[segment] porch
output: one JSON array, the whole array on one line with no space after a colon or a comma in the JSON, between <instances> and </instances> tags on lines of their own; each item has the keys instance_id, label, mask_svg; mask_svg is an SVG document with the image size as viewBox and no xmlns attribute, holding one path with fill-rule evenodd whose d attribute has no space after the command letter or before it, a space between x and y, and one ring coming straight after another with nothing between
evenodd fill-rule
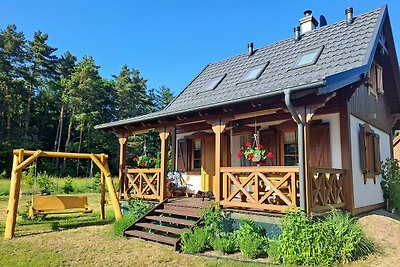
<instances>
[{"instance_id":1,"label":"porch","mask_svg":"<svg viewBox=\"0 0 400 267\"><path fill-rule=\"evenodd\" d=\"M220 197L217 201L224 208L238 209L254 211L276 212L280 213L292 208L299 207L300 200L299 187L299 168L295 166L258 166L254 167L220 167L220 180L215 182L216 185L219 181L220 186L215 186L214 194ZM318 213L326 211L332 208L341 208L346 205L343 186L344 170L331 168L309 168L306 178L307 183L306 190L306 210L310 213ZM167 179L163 176L160 168L152 169L125 169L123 172L127 178L128 183L124 194L125 198L131 198L133 197L162 202L167 198L164 191ZM182 197L169 200L173 205L196 207L208 205L208 201L202 201L201 198L195 198L192 196L188 198Z\"/></svg>"}]
</instances>

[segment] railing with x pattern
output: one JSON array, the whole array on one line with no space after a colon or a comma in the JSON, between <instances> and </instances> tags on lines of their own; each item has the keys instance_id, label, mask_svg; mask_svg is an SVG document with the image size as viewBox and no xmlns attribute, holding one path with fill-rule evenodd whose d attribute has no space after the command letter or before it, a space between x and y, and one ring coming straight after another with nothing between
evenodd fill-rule
<instances>
[{"instance_id":1,"label":"railing with x pattern","mask_svg":"<svg viewBox=\"0 0 400 267\"><path fill-rule=\"evenodd\" d=\"M126 190L126 194L131 197L135 197L153 200L161 200L160 189L161 173L161 169L157 168L151 169L125 169L125 173L128 180L128 186Z\"/></svg>"},{"instance_id":2,"label":"railing with x pattern","mask_svg":"<svg viewBox=\"0 0 400 267\"><path fill-rule=\"evenodd\" d=\"M299 168L296 166L292 167L280 166L260 167L221 167L222 181L222 196L221 205L226 206L251 208L276 211L284 211L291 207L297 207L297 184Z\"/></svg>"},{"instance_id":3,"label":"railing with x pattern","mask_svg":"<svg viewBox=\"0 0 400 267\"><path fill-rule=\"evenodd\" d=\"M345 171L341 169L310 167L308 173L310 193L309 202L309 208L311 211L318 212L326 211L332 208L340 208L345 206L345 200L343 186L343 182Z\"/></svg>"}]
</instances>

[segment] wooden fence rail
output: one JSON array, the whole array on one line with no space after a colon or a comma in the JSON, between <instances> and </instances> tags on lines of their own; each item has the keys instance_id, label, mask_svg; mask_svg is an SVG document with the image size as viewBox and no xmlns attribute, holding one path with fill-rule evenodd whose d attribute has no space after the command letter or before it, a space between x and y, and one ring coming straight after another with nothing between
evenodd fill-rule
<instances>
[{"instance_id":1,"label":"wooden fence rail","mask_svg":"<svg viewBox=\"0 0 400 267\"><path fill-rule=\"evenodd\" d=\"M276 211L283 211L297 206L297 184L299 167L274 166L269 167L221 167L222 181L222 196L221 205L233 207L242 207Z\"/></svg>"},{"instance_id":2,"label":"wooden fence rail","mask_svg":"<svg viewBox=\"0 0 400 267\"><path fill-rule=\"evenodd\" d=\"M308 173L309 173L308 178L310 192L308 204L308 209L313 212L321 212L329 210L332 208L340 208L345 206L345 202L343 186L343 182L345 171L341 169L326 168L322 168L310 167Z\"/></svg>"},{"instance_id":3,"label":"wooden fence rail","mask_svg":"<svg viewBox=\"0 0 400 267\"><path fill-rule=\"evenodd\" d=\"M161 183L161 168L154 168L152 169L125 169L124 171L128 180L128 186L126 190L126 194L130 197L144 198L145 199L162 201L161 196L161 191L160 187Z\"/></svg>"}]
</instances>

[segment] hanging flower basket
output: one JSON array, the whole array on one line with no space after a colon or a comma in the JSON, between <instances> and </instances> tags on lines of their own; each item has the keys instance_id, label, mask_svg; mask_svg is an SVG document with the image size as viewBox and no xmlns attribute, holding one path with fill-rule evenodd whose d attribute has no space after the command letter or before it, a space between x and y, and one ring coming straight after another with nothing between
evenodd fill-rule
<instances>
[{"instance_id":1,"label":"hanging flower basket","mask_svg":"<svg viewBox=\"0 0 400 267\"><path fill-rule=\"evenodd\" d=\"M148 155L144 154L146 155L137 156L133 158L132 159L134 163L136 163L137 168L152 168L155 166L156 162L156 158L152 156Z\"/></svg>"},{"instance_id":2,"label":"hanging flower basket","mask_svg":"<svg viewBox=\"0 0 400 267\"><path fill-rule=\"evenodd\" d=\"M266 152L266 151L261 144L254 144L253 146L251 142L246 142L246 143L245 147L241 147L239 152L237 155L238 158L241 158L243 156L247 159L252 161L255 162L259 162L266 159L267 158L272 158L274 153L270 152Z\"/></svg>"}]
</instances>

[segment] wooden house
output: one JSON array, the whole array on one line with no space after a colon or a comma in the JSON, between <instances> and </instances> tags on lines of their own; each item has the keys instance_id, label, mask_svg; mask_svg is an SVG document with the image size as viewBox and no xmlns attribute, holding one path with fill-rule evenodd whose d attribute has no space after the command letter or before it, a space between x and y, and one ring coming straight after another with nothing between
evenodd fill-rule
<instances>
[{"instance_id":1,"label":"wooden house","mask_svg":"<svg viewBox=\"0 0 400 267\"><path fill-rule=\"evenodd\" d=\"M305 11L305 17L300 20L300 27L294 27L294 36L270 45L254 49L250 42L247 52L206 66L164 110L142 116L96 125L96 129L114 132L120 142L120 184L119 195L121 199L134 196L163 201L166 197L168 143L172 144L173 169L180 172L190 185L192 190L212 191L216 200L224 207L242 208L281 212L290 207L301 207L309 213L323 211L334 207L346 209L354 214L383 206L383 199L380 184L380 161L393 155L391 133L400 113L400 75L387 6L376 9L354 17L352 8L347 9L343 20L332 24L318 23L310 11ZM145 133L151 130L159 131L161 141L161 167L151 169L126 169L126 143L128 136ZM261 144L273 157L256 163L236 155L247 142Z\"/></svg>"}]
</instances>

